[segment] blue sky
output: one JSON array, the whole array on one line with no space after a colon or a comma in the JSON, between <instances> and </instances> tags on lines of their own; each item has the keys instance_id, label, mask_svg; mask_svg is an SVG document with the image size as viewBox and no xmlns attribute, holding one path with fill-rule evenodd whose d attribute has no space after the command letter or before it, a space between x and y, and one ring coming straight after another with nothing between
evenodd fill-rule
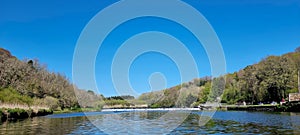
<instances>
[{"instance_id":1,"label":"blue sky","mask_svg":"<svg viewBox=\"0 0 300 135\"><path fill-rule=\"evenodd\" d=\"M60 72L66 75L71 81L72 75L72 60L76 42L81 32L90 19L105 7L115 2L111 0L76 0L78 1L68 0L61 1L57 0L29 0L25 1L9 0L4 0L0 2L0 47L7 49L20 59L29 58L38 58L40 62L46 64L50 71ZM191 5L202 13L210 23L218 35L223 47L225 53L227 65L227 72L233 72L241 69L248 65L258 62L263 58L269 55L279 55L293 51L296 47L300 46L300 0L294 0L212 0L208 1L200 0L186 0L186 2ZM110 65L114 53L124 40L137 33L149 30L154 30L171 33L185 42L197 62L198 67L200 72L199 76L203 76L210 75L210 68L208 59L203 48L187 30L175 23L167 20L151 17L146 18L141 18L132 20L121 25L110 34L100 48L96 63L96 74L99 91L106 96L116 95L110 76ZM130 78L133 88L140 93L150 91L150 87L148 83L148 79L151 74L155 72L163 72L167 80L167 87L173 86L180 83L180 77L177 69L175 63L163 55L156 53L148 53L139 57L134 61L130 70Z\"/></svg>"}]
</instances>

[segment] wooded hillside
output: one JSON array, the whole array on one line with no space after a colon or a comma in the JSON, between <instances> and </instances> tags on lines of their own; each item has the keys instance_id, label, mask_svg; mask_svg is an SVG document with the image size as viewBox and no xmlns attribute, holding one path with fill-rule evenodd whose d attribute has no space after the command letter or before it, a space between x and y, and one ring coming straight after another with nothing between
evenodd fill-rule
<instances>
[{"instance_id":1,"label":"wooded hillside","mask_svg":"<svg viewBox=\"0 0 300 135\"><path fill-rule=\"evenodd\" d=\"M87 91L74 88L72 83L62 74L48 71L46 67L38 62L38 60L27 60L19 61L16 57L12 56L10 52L4 49L0 48L0 103L4 104L18 104L30 106L45 106L54 109L75 108L80 107L74 92L78 92L79 99L85 102L81 103L82 107L100 107L101 96L95 94Z\"/></svg>"},{"instance_id":2,"label":"wooded hillside","mask_svg":"<svg viewBox=\"0 0 300 135\"><path fill-rule=\"evenodd\" d=\"M298 92L299 83L300 59L300 47L293 52L285 54L281 56L269 56L263 59L258 63L250 65L239 71L216 78L207 77L193 80L193 81L168 89L160 91L142 94L139 99L148 101L149 105L153 107L191 107L209 101L215 101L221 98L221 102L229 104L235 104L239 102L246 102L249 104L257 104L260 102L266 103L279 102L284 98L287 102L288 94ZM180 97L178 92L188 93L183 95L186 99ZM192 101L196 101L197 102L189 103ZM200 92L192 92L198 90ZM213 82L215 85L211 86ZM191 100L195 98L198 100Z\"/></svg>"}]
</instances>

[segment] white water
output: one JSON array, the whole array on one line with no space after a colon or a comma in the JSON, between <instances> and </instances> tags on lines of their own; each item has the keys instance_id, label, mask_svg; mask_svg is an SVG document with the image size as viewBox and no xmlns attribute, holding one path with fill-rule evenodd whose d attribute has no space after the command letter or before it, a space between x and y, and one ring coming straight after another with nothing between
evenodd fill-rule
<instances>
[{"instance_id":1,"label":"white water","mask_svg":"<svg viewBox=\"0 0 300 135\"><path fill-rule=\"evenodd\" d=\"M144 109L103 109L102 112L126 112L141 111L199 111L199 108L146 108Z\"/></svg>"}]
</instances>

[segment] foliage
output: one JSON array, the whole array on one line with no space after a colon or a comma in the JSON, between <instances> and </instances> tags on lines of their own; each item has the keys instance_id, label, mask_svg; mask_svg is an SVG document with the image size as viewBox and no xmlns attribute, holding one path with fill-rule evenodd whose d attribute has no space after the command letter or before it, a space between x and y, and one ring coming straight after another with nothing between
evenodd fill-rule
<instances>
[{"instance_id":1,"label":"foliage","mask_svg":"<svg viewBox=\"0 0 300 135\"><path fill-rule=\"evenodd\" d=\"M298 84L298 77L300 74L300 56L299 47L294 52L279 56L270 56L255 64L248 66L237 72L214 78L210 77L195 79L191 81L168 89L142 94L136 101L142 101L152 107L188 107L209 101L218 101L221 96L223 103L234 104L238 102L246 102L252 104L256 104L260 102L270 102L274 101L278 102L283 98L287 98L288 94L300 90L300 81ZM118 105L129 106L134 103L128 101L134 101L134 97L130 95L109 97L106 100L103 95L98 95L91 90L87 91L76 88L64 75L48 71L46 67L38 62L38 60L27 60L21 61L11 55L9 51L0 48L0 98L1 102L31 105L45 105L52 109L79 108L80 106L84 108L101 108L104 104L109 105ZM79 99L79 104L77 99Z\"/></svg>"},{"instance_id":2,"label":"foliage","mask_svg":"<svg viewBox=\"0 0 300 135\"><path fill-rule=\"evenodd\" d=\"M19 94L17 91L11 88L6 88L4 89L0 89L0 101L4 103L5 103L22 104L30 106L33 103L33 99L28 96Z\"/></svg>"},{"instance_id":3,"label":"foliage","mask_svg":"<svg viewBox=\"0 0 300 135\"><path fill-rule=\"evenodd\" d=\"M126 100L105 100L105 104L110 106L119 105L126 106L130 106L130 102L129 104Z\"/></svg>"},{"instance_id":4,"label":"foliage","mask_svg":"<svg viewBox=\"0 0 300 135\"><path fill-rule=\"evenodd\" d=\"M142 94L138 99L145 100L152 107L172 107L177 105L180 107L188 107L189 105L194 106L198 104L202 104L208 101L217 101L221 96L221 102L229 104L234 104L244 102L244 101L249 104L257 104L260 102L269 103L273 101L280 102L282 98L287 99L289 93L294 93L300 90L300 82L297 81L300 74L300 55L299 48L294 52L279 56L270 56L263 59L258 63L248 66L237 72L214 78L208 77L193 80L193 81L165 90ZM198 99L196 103L188 102L195 97L184 92L182 94L183 89L190 91L197 89L201 89L198 93Z\"/></svg>"},{"instance_id":5,"label":"foliage","mask_svg":"<svg viewBox=\"0 0 300 135\"><path fill-rule=\"evenodd\" d=\"M289 53L282 56L270 56L264 59L260 62L256 64L248 66L240 71L233 74L227 74L228 79L227 80L226 88L222 97L222 102L232 104L244 101L253 104L261 102L271 102L273 101L280 102L282 98L287 98L289 93L294 93L297 89L297 68L299 68L297 62L294 60L300 59L300 55L297 53Z\"/></svg>"},{"instance_id":6,"label":"foliage","mask_svg":"<svg viewBox=\"0 0 300 135\"><path fill-rule=\"evenodd\" d=\"M110 100L128 100L135 99L135 97L133 96L128 95L124 95L122 96L112 96L105 99Z\"/></svg>"},{"instance_id":7,"label":"foliage","mask_svg":"<svg viewBox=\"0 0 300 135\"><path fill-rule=\"evenodd\" d=\"M55 110L59 110L60 108L59 104L59 100L56 98L50 96L46 96L46 97L41 99L37 98L34 98L34 105L39 106L46 106L50 108L48 109Z\"/></svg>"},{"instance_id":8,"label":"foliage","mask_svg":"<svg viewBox=\"0 0 300 135\"><path fill-rule=\"evenodd\" d=\"M216 101L220 100L217 98L221 98L222 95L225 88L225 79L222 75L221 77L213 78L212 82L211 82L212 84L211 89L208 96L208 101Z\"/></svg>"},{"instance_id":9,"label":"foliage","mask_svg":"<svg viewBox=\"0 0 300 135\"><path fill-rule=\"evenodd\" d=\"M200 79L196 79L191 82L185 83L181 85L176 86L171 88L160 91L157 91L143 94L137 99L146 101L147 104L152 108L160 108L179 107L191 107L191 106L193 103L198 101L198 96L201 91L199 85Z\"/></svg>"},{"instance_id":10,"label":"foliage","mask_svg":"<svg viewBox=\"0 0 300 135\"><path fill-rule=\"evenodd\" d=\"M49 107L53 109L58 109L70 108L79 106L75 93L80 93L79 96L84 98L89 97L88 99L93 98L93 100L88 100L88 104L94 106L94 105L99 106L93 101L97 102L101 100L101 96L98 95L90 91L79 90L78 88L74 87L72 83L63 75L59 73L51 72L47 70L46 66L40 64L38 60L26 60L20 61L15 57L11 55L9 51L0 48L0 88L5 88L0 95L0 99L4 102L13 103L21 103L32 104L33 99L35 104L44 105ZM87 106L87 103L84 103L83 107Z\"/></svg>"},{"instance_id":11,"label":"foliage","mask_svg":"<svg viewBox=\"0 0 300 135\"><path fill-rule=\"evenodd\" d=\"M199 94L198 98L198 102L202 104L208 101L208 96L211 90L211 81L207 82L203 87L202 90Z\"/></svg>"},{"instance_id":12,"label":"foliage","mask_svg":"<svg viewBox=\"0 0 300 135\"><path fill-rule=\"evenodd\" d=\"M28 113L23 109L15 108L13 109L7 109L7 112L10 113L15 113L19 114L24 113Z\"/></svg>"}]
</instances>

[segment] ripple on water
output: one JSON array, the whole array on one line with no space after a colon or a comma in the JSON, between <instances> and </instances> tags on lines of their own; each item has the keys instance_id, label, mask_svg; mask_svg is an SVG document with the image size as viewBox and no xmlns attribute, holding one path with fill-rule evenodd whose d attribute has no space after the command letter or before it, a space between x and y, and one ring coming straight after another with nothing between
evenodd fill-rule
<instances>
[{"instance_id":1,"label":"ripple on water","mask_svg":"<svg viewBox=\"0 0 300 135\"><path fill-rule=\"evenodd\" d=\"M15 134L94 134L98 135L111 134L187 134L300 134L300 115L296 113L283 114L250 112L217 112L212 120L211 120L204 126L199 126L198 122L201 112L194 112L190 115L176 128L170 132L167 129L179 123L176 123L181 117L180 113L171 115L171 117L163 117L168 111L146 111L144 112L124 112L120 113L108 112L101 112L87 113L87 118L84 113L59 114L55 115L50 115L46 117L41 117L24 120L16 122L5 122L0 125L0 134L6 135Z\"/></svg>"}]
</instances>

